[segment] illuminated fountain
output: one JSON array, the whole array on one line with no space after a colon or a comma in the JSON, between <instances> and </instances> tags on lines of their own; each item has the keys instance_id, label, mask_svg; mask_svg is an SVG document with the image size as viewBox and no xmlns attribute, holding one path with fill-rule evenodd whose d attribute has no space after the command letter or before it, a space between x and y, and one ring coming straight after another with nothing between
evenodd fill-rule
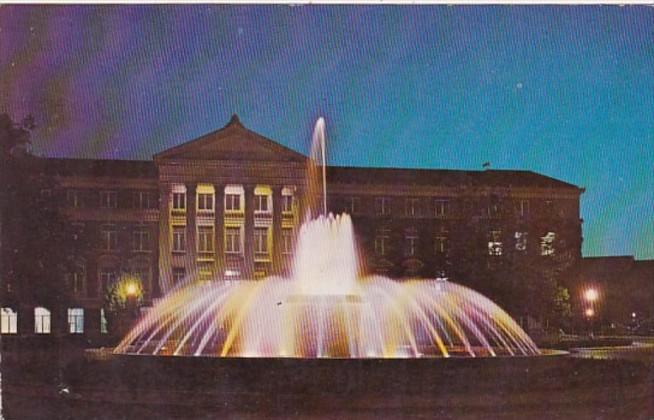
<instances>
[{"instance_id":1,"label":"illuminated fountain","mask_svg":"<svg viewBox=\"0 0 654 420\"><path fill-rule=\"evenodd\" d=\"M218 279L212 282L195 282L172 291L147 313L115 349L115 353L162 355L232 357L363 358L391 358L518 355L528 356L540 353L535 344L507 313L491 301L473 290L448 281L415 279L400 282L381 276L360 276L351 218L347 215L326 215L324 121L321 117L316 124L309 168L309 211L300 230L290 279L275 276L259 281L224 282Z\"/></svg>"}]
</instances>

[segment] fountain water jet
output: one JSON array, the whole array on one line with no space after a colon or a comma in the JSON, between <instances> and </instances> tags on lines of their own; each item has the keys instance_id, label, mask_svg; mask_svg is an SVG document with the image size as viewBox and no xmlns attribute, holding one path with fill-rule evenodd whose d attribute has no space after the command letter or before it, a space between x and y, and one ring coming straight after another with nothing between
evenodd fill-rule
<instances>
[{"instance_id":1,"label":"fountain water jet","mask_svg":"<svg viewBox=\"0 0 654 420\"><path fill-rule=\"evenodd\" d=\"M116 348L115 353L166 355L184 355L226 357L378 358L520 355L537 355L539 351L535 344L510 316L490 300L469 288L446 281L416 279L400 282L381 276L358 276L358 262L351 218L346 214L335 216L326 214L325 160L325 126L322 117L316 124L313 137L312 156L308 171L310 203L306 221L300 229L291 278L273 276L261 281L225 282L218 279L212 282L195 283L173 290L145 315ZM322 214L318 215L319 178L322 174ZM321 166L317 155L321 153Z\"/></svg>"}]
</instances>

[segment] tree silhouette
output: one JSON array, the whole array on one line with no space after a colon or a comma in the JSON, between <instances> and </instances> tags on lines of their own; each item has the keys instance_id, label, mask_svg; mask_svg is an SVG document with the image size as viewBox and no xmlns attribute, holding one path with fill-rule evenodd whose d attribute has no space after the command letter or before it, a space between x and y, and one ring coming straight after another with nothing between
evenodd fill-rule
<instances>
[{"instance_id":1,"label":"tree silhouette","mask_svg":"<svg viewBox=\"0 0 654 420\"><path fill-rule=\"evenodd\" d=\"M54 328L65 326L63 317L70 298L69 288L65 280L65 274L69 269L69 257L77 245L65 219L60 212L61 205L54 178L43 173L43 160L32 155L30 149L30 136L35 124L30 116L17 125L7 114L1 114L0 122L0 272L3 282L0 289L2 304L8 306L44 306L52 309L53 315L60 320L54 324ZM20 318L30 317L27 312Z\"/></svg>"}]
</instances>

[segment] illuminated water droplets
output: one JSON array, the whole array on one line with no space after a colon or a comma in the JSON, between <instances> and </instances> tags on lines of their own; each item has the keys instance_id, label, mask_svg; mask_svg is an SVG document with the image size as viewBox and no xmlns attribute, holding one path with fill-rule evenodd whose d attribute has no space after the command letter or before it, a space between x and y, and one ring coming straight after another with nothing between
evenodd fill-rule
<instances>
[{"instance_id":1,"label":"illuminated water droplets","mask_svg":"<svg viewBox=\"0 0 654 420\"><path fill-rule=\"evenodd\" d=\"M319 119L313 136L312 159L308 172L309 208L306 221L300 229L291 279L274 276L260 281L227 282L222 280L195 283L173 290L149 311L115 349L115 353L188 356L239 357L352 358L394 358L517 355L534 355L540 353L534 343L509 315L487 298L468 288L442 280L411 280L399 282L382 276L360 277L352 221L348 215L326 215L324 120Z\"/></svg>"}]
</instances>

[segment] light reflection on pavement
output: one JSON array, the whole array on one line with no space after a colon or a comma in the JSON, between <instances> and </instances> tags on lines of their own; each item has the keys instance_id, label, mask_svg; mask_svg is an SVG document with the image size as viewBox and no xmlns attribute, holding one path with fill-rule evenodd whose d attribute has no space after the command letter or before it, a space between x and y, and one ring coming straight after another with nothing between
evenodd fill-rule
<instances>
[{"instance_id":1,"label":"light reflection on pavement","mask_svg":"<svg viewBox=\"0 0 654 420\"><path fill-rule=\"evenodd\" d=\"M569 349L573 357L589 359L609 359L632 360L646 362L654 365L654 337L632 337L634 341L632 345L626 346L597 347L577 348Z\"/></svg>"}]
</instances>

